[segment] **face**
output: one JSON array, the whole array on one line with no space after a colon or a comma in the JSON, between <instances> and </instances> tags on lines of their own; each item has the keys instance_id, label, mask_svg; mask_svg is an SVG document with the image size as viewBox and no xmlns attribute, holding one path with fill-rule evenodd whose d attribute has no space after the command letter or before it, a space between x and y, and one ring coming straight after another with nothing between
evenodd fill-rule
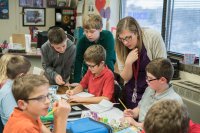
<instances>
[{"instance_id":1,"label":"face","mask_svg":"<svg viewBox=\"0 0 200 133\"><path fill-rule=\"evenodd\" d=\"M97 75L100 74L100 73L104 67L104 62L103 60L100 64L96 64L91 62L85 62L88 67L88 68L92 73L93 74Z\"/></svg>"},{"instance_id":2,"label":"face","mask_svg":"<svg viewBox=\"0 0 200 133\"><path fill-rule=\"evenodd\" d=\"M150 87L155 90L159 89L158 88L159 83L159 79L158 79L150 73L147 72L146 81L149 87Z\"/></svg>"},{"instance_id":3,"label":"face","mask_svg":"<svg viewBox=\"0 0 200 133\"><path fill-rule=\"evenodd\" d=\"M25 112L31 115L32 117L37 119L37 118L41 116L45 116L48 112L49 104L50 104L50 100L48 98L48 91L49 85L47 84L40 86L36 88L34 92L30 94L29 98L27 99L30 99L26 101L26 106L24 112Z\"/></svg>"},{"instance_id":4,"label":"face","mask_svg":"<svg viewBox=\"0 0 200 133\"><path fill-rule=\"evenodd\" d=\"M137 47L138 40L137 39L137 35L133 33L131 33L131 32L127 30L123 30L122 33L119 34L118 39L120 41L124 44L123 45L130 49L133 49Z\"/></svg>"},{"instance_id":5,"label":"face","mask_svg":"<svg viewBox=\"0 0 200 133\"><path fill-rule=\"evenodd\" d=\"M87 38L90 42L93 42L98 40L100 36L100 32L103 30L99 29L101 30L93 29L84 29L84 32Z\"/></svg>"},{"instance_id":6,"label":"face","mask_svg":"<svg viewBox=\"0 0 200 133\"><path fill-rule=\"evenodd\" d=\"M67 45L67 40L63 41L62 43L58 44L52 44L51 46L59 53L64 53L66 49Z\"/></svg>"}]
</instances>

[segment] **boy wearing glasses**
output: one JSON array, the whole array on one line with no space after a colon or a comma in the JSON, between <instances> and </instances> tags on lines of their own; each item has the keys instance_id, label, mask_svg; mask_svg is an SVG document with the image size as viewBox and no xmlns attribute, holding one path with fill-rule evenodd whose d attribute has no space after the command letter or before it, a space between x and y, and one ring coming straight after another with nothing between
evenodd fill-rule
<instances>
[{"instance_id":1,"label":"boy wearing glasses","mask_svg":"<svg viewBox=\"0 0 200 133\"><path fill-rule=\"evenodd\" d=\"M40 116L44 116L47 114L50 102L48 95L49 81L44 77L45 76L29 74L31 75L26 75L18 78L14 81L13 85L12 92L16 101L17 101L18 107L15 108L4 129L4 133L50 133L49 129L48 129L41 123ZM68 115L71 109L69 104L64 100L54 103L54 110L55 108L54 115L54 133L66 133L66 127Z\"/></svg>"},{"instance_id":2,"label":"boy wearing glasses","mask_svg":"<svg viewBox=\"0 0 200 133\"><path fill-rule=\"evenodd\" d=\"M68 39L63 29L58 27L52 27L48 32L48 41L44 44L43 44L41 48L42 58L42 65L45 71L45 75L48 79L50 83L50 84L54 85L55 84L59 85L63 85L69 82L71 72L75 57L75 53L76 49L75 45Z\"/></svg>"},{"instance_id":3,"label":"boy wearing glasses","mask_svg":"<svg viewBox=\"0 0 200 133\"><path fill-rule=\"evenodd\" d=\"M148 86L145 91L143 95L141 100L136 108L132 109L127 109L124 111L124 115L125 119L129 121L131 125L142 127L143 123L145 117L147 112L153 104L159 101L167 99L175 100L182 104L183 102L181 98L173 89L172 85L170 84L170 80L172 79L174 71L174 69L171 63L168 59L160 58L158 58L153 60L147 65L146 70L146 75L147 75L146 79ZM138 119L138 122L137 122L133 119Z\"/></svg>"},{"instance_id":4,"label":"boy wearing glasses","mask_svg":"<svg viewBox=\"0 0 200 133\"><path fill-rule=\"evenodd\" d=\"M102 100L104 99L108 100L112 100L112 98L114 91L114 76L112 72L105 64L106 56L106 52L102 45L93 45L88 48L87 49L84 54L84 60L87 66L88 66L88 70L86 74L84 76L79 85L72 90L69 90L65 93L68 95L73 97L70 97L70 101L76 102L93 103L98 103ZM88 92L96 96L94 97L85 98L79 97L75 97L72 95L79 93L83 91L84 89L88 89Z\"/></svg>"},{"instance_id":5,"label":"boy wearing glasses","mask_svg":"<svg viewBox=\"0 0 200 133\"><path fill-rule=\"evenodd\" d=\"M98 44L104 47L106 51L106 58L105 63L108 67L110 70L114 72L114 66L116 59L116 57L114 47L114 40L113 36L111 32L106 30L102 30L103 25L101 16L95 14L91 14L88 19L84 21L83 26L84 31L85 35L78 41L77 48L75 63L74 74L74 82L78 83L79 82L80 82L82 78L85 74L86 73L88 68L86 64L82 61L84 60L83 57L84 53L89 46L96 44Z\"/></svg>"},{"instance_id":6,"label":"boy wearing glasses","mask_svg":"<svg viewBox=\"0 0 200 133\"><path fill-rule=\"evenodd\" d=\"M18 106L17 105L12 93L11 90L13 83L14 79L27 73L29 70L31 66L31 64L29 60L23 56L21 56L17 55L19 56L14 56L9 59L7 66L7 76L8 78L6 82L2 87L2 89L0 91L0 112L1 120L3 124L4 125L5 125L8 119L13 111L14 107Z\"/></svg>"}]
</instances>

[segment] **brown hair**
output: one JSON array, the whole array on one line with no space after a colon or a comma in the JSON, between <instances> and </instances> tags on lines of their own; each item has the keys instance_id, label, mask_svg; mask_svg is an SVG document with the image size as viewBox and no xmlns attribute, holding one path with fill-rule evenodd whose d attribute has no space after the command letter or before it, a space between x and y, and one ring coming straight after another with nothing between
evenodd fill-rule
<instances>
[{"instance_id":1,"label":"brown hair","mask_svg":"<svg viewBox=\"0 0 200 133\"><path fill-rule=\"evenodd\" d=\"M100 64L101 62L106 60L106 52L103 46L99 45L93 45L89 47L88 47L85 52L84 55L84 60L90 62L92 62L96 64Z\"/></svg>"},{"instance_id":2,"label":"brown hair","mask_svg":"<svg viewBox=\"0 0 200 133\"><path fill-rule=\"evenodd\" d=\"M92 14L87 18L89 19L85 19L83 23L83 28L86 29L98 29L96 30L102 29L103 25L102 19L101 16L100 16L96 14Z\"/></svg>"},{"instance_id":3,"label":"brown hair","mask_svg":"<svg viewBox=\"0 0 200 133\"><path fill-rule=\"evenodd\" d=\"M51 28L48 32L48 38L50 43L56 45L61 43L67 39L65 31L61 28L59 27L55 27Z\"/></svg>"},{"instance_id":4,"label":"brown hair","mask_svg":"<svg viewBox=\"0 0 200 133\"><path fill-rule=\"evenodd\" d=\"M9 61L14 55L10 54L3 54L5 55L1 56L0 61L0 65L1 63L0 68L0 76L1 74L0 79L0 83L1 83L8 78L7 75L7 65Z\"/></svg>"},{"instance_id":5,"label":"brown hair","mask_svg":"<svg viewBox=\"0 0 200 133\"><path fill-rule=\"evenodd\" d=\"M188 114L186 106L181 104L174 100L164 100L156 103L150 108L145 117L144 123L144 127L145 133L188 133L189 121L189 114Z\"/></svg>"},{"instance_id":6,"label":"brown hair","mask_svg":"<svg viewBox=\"0 0 200 133\"><path fill-rule=\"evenodd\" d=\"M167 83L169 83L172 78L174 73L174 69L172 64L171 63L169 59L162 58L158 58L153 60L146 66L146 71L154 76L158 79L162 77L166 78L167 79Z\"/></svg>"},{"instance_id":7,"label":"brown hair","mask_svg":"<svg viewBox=\"0 0 200 133\"><path fill-rule=\"evenodd\" d=\"M12 88L12 92L14 97L16 101L21 100L25 100L29 98L30 94L34 92L35 88L36 88L43 85L48 84L49 84L49 82L45 77L41 75L27 74L28 75L21 76L16 78L14 81Z\"/></svg>"},{"instance_id":8,"label":"brown hair","mask_svg":"<svg viewBox=\"0 0 200 133\"><path fill-rule=\"evenodd\" d=\"M120 34L125 30L127 30L136 35L137 35L138 42L138 46L137 44L139 51L140 51L142 47L142 30L140 26L136 20L132 17L128 16L129 17L126 17L120 20L117 25L116 36L115 41L116 43L115 47L118 58L122 63L125 63L125 61L129 52L130 52L130 49L129 49L125 46L123 44L119 39L118 41L119 34Z\"/></svg>"},{"instance_id":9,"label":"brown hair","mask_svg":"<svg viewBox=\"0 0 200 133\"><path fill-rule=\"evenodd\" d=\"M17 56L12 57L9 61L7 65L7 74L8 78L13 79L15 79L18 75L22 73L22 74L26 74L29 70L31 66L31 63L30 62L26 57L17 55Z\"/></svg>"}]
</instances>

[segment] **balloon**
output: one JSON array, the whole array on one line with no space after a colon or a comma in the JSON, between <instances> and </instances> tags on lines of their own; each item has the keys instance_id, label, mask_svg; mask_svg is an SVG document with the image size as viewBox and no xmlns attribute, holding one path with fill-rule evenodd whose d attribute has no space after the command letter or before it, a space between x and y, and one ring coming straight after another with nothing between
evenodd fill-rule
<instances>
[{"instance_id":1,"label":"balloon","mask_svg":"<svg viewBox=\"0 0 200 133\"><path fill-rule=\"evenodd\" d=\"M106 0L95 0L95 5L98 11L100 12L101 8L102 10L104 6L105 6L106 2Z\"/></svg>"}]
</instances>

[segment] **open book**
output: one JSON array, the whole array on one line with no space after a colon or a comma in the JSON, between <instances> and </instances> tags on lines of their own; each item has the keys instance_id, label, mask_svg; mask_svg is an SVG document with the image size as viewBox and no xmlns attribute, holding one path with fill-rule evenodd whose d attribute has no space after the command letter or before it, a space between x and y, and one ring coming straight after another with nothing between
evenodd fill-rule
<instances>
[{"instance_id":1,"label":"open book","mask_svg":"<svg viewBox=\"0 0 200 133\"><path fill-rule=\"evenodd\" d=\"M94 95L87 92L81 92L72 96L71 97L75 96L84 97L93 97ZM70 99L68 98L70 97L65 94L61 94L60 97L66 100Z\"/></svg>"},{"instance_id":2,"label":"open book","mask_svg":"<svg viewBox=\"0 0 200 133\"><path fill-rule=\"evenodd\" d=\"M103 99L100 103L96 104L83 105L85 106L91 110L92 111L97 113L101 113L106 111L112 109L113 105L113 103L107 100Z\"/></svg>"}]
</instances>

